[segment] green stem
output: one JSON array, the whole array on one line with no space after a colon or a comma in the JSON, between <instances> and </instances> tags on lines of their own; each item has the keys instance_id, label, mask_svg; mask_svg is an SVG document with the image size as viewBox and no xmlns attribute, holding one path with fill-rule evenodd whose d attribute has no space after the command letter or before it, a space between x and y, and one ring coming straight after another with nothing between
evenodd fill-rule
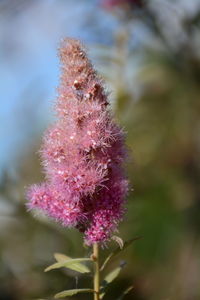
<instances>
[{"instance_id":1,"label":"green stem","mask_svg":"<svg viewBox=\"0 0 200 300\"><path fill-rule=\"evenodd\" d=\"M93 252L94 268L94 300L99 300L100 298L100 274L99 257L99 248L98 243L95 243L93 246Z\"/></svg>"}]
</instances>

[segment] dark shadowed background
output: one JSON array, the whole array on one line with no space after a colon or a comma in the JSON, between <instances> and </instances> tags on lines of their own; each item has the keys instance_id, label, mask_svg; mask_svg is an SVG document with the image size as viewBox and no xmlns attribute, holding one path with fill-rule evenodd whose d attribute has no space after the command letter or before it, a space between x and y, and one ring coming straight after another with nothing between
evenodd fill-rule
<instances>
[{"instance_id":1,"label":"dark shadowed background","mask_svg":"<svg viewBox=\"0 0 200 300\"><path fill-rule=\"evenodd\" d=\"M127 264L108 291L105 300L115 300L127 286L134 285L133 291L123 299L144 300L200 300L200 47L200 0L101 0L97 1L81 0L0 0L0 79L0 210L0 300L31 300L43 298L50 300L55 293L68 288L84 287L91 282L91 278L74 277L74 273L63 270L57 270L47 273L43 272L44 268L53 262L53 252L61 252L76 257L86 255L89 251L83 248L81 234L74 230L66 230L38 213L34 214L26 211L24 192L27 185L42 180L43 176L37 152L40 146L42 134L54 117L52 109L55 99L59 76L59 62L57 56L57 50L61 38L67 36L82 39L89 51L90 57L96 68L107 82L107 89L111 91L110 101L116 117L127 133L127 143L130 150L130 158L127 164L127 169L133 190L129 194L127 215L119 230L119 235L124 239L141 236L138 240L112 263L112 268L122 260L126 260ZM73 299L89 299L90 296L81 295ZM109 251L105 249L102 254L104 258ZM110 247L115 248L115 243L111 242Z\"/></svg>"}]
</instances>

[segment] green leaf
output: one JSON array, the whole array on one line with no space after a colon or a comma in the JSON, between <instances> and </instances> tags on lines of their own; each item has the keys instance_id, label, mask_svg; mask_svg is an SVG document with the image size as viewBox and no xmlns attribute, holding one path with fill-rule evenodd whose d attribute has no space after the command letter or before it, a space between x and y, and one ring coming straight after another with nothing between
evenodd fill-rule
<instances>
[{"instance_id":1,"label":"green leaf","mask_svg":"<svg viewBox=\"0 0 200 300\"><path fill-rule=\"evenodd\" d=\"M54 256L57 262L61 262L67 260L67 259L71 259L71 257L65 255L60 253L54 253Z\"/></svg>"},{"instance_id":2,"label":"green leaf","mask_svg":"<svg viewBox=\"0 0 200 300\"><path fill-rule=\"evenodd\" d=\"M68 296L72 296L79 293L92 293L95 291L91 289L71 289L73 290L68 290L57 293L57 294L53 297L57 299L59 298L63 298Z\"/></svg>"},{"instance_id":3,"label":"green leaf","mask_svg":"<svg viewBox=\"0 0 200 300\"><path fill-rule=\"evenodd\" d=\"M135 241L141 238L142 237L135 237L137 238L133 238L125 242L124 243L123 248L120 248L120 246L118 247L107 257L102 265L100 270L102 271L106 266L110 260L110 259L114 257L122 251L124 250Z\"/></svg>"},{"instance_id":4,"label":"green leaf","mask_svg":"<svg viewBox=\"0 0 200 300\"><path fill-rule=\"evenodd\" d=\"M123 300L124 296L128 294L133 288L133 286L128 287L124 292L123 292L119 298L116 299L118 300Z\"/></svg>"},{"instance_id":5,"label":"green leaf","mask_svg":"<svg viewBox=\"0 0 200 300\"><path fill-rule=\"evenodd\" d=\"M78 263L86 261L92 261L92 259L90 258L77 258L75 259L68 259L64 260L61 262L54 263L54 264L50 266L45 269L45 272L55 269L57 269L63 267L70 268L72 266L74 267L75 264Z\"/></svg>"},{"instance_id":6,"label":"green leaf","mask_svg":"<svg viewBox=\"0 0 200 300\"><path fill-rule=\"evenodd\" d=\"M108 284L112 282L119 274L122 268L123 267L117 267L117 268L110 272L104 279L104 281Z\"/></svg>"},{"instance_id":7,"label":"green leaf","mask_svg":"<svg viewBox=\"0 0 200 300\"><path fill-rule=\"evenodd\" d=\"M113 280L117 278L117 277L120 273L125 264L123 262L123 264L113 270L107 275L106 276L103 281L101 285L101 290L100 299L103 299L104 295L105 295L105 291L107 287Z\"/></svg>"},{"instance_id":8,"label":"green leaf","mask_svg":"<svg viewBox=\"0 0 200 300\"><path fill-rule=\"evenodd\" d=\"M69 266L66 267L72 270L76 271L80 273L89 273L90 271L90 269L86 266L83 264L79 262L75 262L77 263L74 263ZM72 258L63 254L59 253L55 253L54 256L58 263L61 263L66 261L67 260L73 259Z\"/></svg>"}]
</instances>

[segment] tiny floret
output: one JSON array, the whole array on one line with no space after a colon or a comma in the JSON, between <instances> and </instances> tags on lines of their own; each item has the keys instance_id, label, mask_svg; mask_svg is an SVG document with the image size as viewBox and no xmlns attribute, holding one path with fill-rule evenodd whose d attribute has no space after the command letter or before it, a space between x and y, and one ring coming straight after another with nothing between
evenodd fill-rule
<instances>
[{"instance_id":1,"label":"tiny floret","mask_svg":"<svg viewBox=\"0 0 200 300\"><path fill-rule=\"evenodd\" d=\"M87 56L84 48L79 41L71 39L63 39L59 52L61 63L61 78L56 105L57 119L56 123L49 128L44 136L41 151L41 156L46 177L46 181L41 184L31 186L27 191L28 209L40 209L51 218L68 227L74 227L84 234L85 242L89 245L96 243L105 243L117 229L118 224L122 219L125 212L125 199L128 189L128 182L124 175L123 164L126 157L126 150L124 140L124 135L121 129L114 121L108 105L107 95L104 89L102 81L98 76Z\"/></svg>"}]
</instances>

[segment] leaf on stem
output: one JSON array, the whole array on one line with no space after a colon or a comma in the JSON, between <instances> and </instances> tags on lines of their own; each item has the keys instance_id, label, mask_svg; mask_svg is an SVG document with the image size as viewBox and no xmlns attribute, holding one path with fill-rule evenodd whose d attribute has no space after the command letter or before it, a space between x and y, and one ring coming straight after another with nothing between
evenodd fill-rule
<instances>
[{"instance_id":1,"label":"leaf on stem","mask_svg":"<svg viewBox=\"0 0 200 300\"><path fill-rule=\"evenodd\" d=\"M142 237L135 237L137 238L133 238L125 242L124 243L123 248L120 248L120 246L116 248L112 253L111 251L111 254L107 257L102 265L100 270L102 271L106 266L110 260L110 259L114 257L122 251L124 250L135 241L141 238Z\"/></svg>"},{"instance_id":2,"label":"leaf on stem","mask_svg":"<svg viewBox=\"0 0 200 300\"><path fill-rule=\"evenodd\" d=\"M51 265L45 269L45 272L55 269L57 269L62 267L71 268L71 267L75 268L76 264L82 262L88 261L92 261L92 259L90 258L80 258L72 259L67 258L67 259L60 262L55 263L52 265ZM87 271L88 273L88 268ZM86 272L86 269L85 270Z\"/></svg>"},{"instance_id":3,"label":"leaf on stem","mask_svg":"<svg viewBox=\"0 0 200 300\"><path fill-rule=\"evenodd\" d=\"M68 268L72 270L76 271L80 273L90 273L90 269L85 265L79 262L75 262L77 263L74 263L67 267ZM61 263L67 260L72 259L72 258L63 254L59 253L55 253L54 256L57 262L60 263Z\"/></svg>"},{"instance_id":4,"label":"leaf on stem","mask_svg":"<svg viewBox=\"0 0 200 300\"><path fill-rule=\"evenodd\" d=\"M60 253L54 253L54 258L55 258L57 262L61 262L67 260L67 259L71 259L72 258L64 254Z\"/></svg>"},{"instance_id":5,"label":"leaf on stem","mask_svg":"<svg viewBox=\"0 0 200 300\"><path fill-rule=\"evenodd\" d=\"M118 300L123 300L125 295L127 295L133 288L133 286L128 287L124 292L123 292L119 298L116 299Z\"/></svg>"},{"instance_id":6,"label":"leaf on stem","mask_svg":"<svg viewBox=\"0 0 200 300\"><path fill-rule=\"evenodd\" d=\"M112 282L119 274L122 268L121 267L117 267L117 268L110 272L104 279L104 281L108 284Z\"/></svg>"},{"instance_id":7,"label":"leaf on stem","mask_svg":"<svg viewBox=\"0 0 200 300\"><path fill-rule=\"evenodd\" d=\"M102 282L101 286L101 290L100 299L104 299L103 298L105 294L105 291L107 287L113 280L117 278L117 277L120 273L125 264L126 263L122 263L121 265L113 270L107 275L106 276Z\"/></svg>"},{"instance_id":8,"label":"leaf on stem","mask_svg":"<svg viewBox=\"0 0 200 300\"><path fill-rule=\"evenodd\" d=\"M92 293L95 291L91 289L73 289L71 290L66 290L58 293L53 297L57 299L59 298L63 298L68 296L72 296L79 293Z\"/></svg>"}]
</instances>

